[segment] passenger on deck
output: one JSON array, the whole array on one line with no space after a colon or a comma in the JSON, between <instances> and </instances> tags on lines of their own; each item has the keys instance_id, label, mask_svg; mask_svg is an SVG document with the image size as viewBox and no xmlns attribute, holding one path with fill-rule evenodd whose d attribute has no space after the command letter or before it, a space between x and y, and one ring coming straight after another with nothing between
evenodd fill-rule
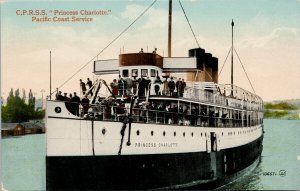
<instances>
[{"instance_id":1,"label":"passenger on deck","mask_svg":"<svg viewBox=\"0 0 300 191\"><path fill-rule=\"evenodd\" d=\"M75 91L74 93L74 97L71 98L71 113L72 113L77 116L79 116L79 109L80 99L77 95Z\"/></svg>"},{"instance_id":2,"label":"passenger on deck","mask_svg":"<svg viewBox=\"0 0 300 191\"><path fill-rule=\"evenodd\" d=\"M180 82L181 84L181 78L179 78L175 84L176 90L178 94L179 91L179 87L178 89Z\"/></svg>"},{"instance_id":3,"label":"passenger on deck","mask_svg":"<svg viewBox=\"0 0 300 191\"><path fill-rule=\"evenodd\" d=\"M156 80L154 82L154 86L155 94L157 95L161 95L160 91L160 87L162 83L162 81L161 81L159 76L157 76Z\"/></svg>"},{"instance_id":4,"label":"passenger on deck","mask_svg":"<svg viewBox=\"0 0 300 191\"><path fill-rule=\"evenodd\" d=\"M116 113L118 117L118 121L123 121L126 113L125 109L125 105L124 101L120 101L120 102L116 108Z\"/></svg>"},{"instance_id":5,"label":"passenger on deck","mask_svg":"<svg viewBox=\"0 0 300 191\"><path fill-rule=\"evenodd\" d=\"M125 82L121 76L122 75L119 75L118 86L119 96L125 95L125 89L126 85Z\"/></svg>"},{"instance_id":6,"label":"passenger on deck","mask_svg":"<svg viewBox=\"0 0 300 191\"><path fill-rule=\"evenodd\" d=\"M88 78L87 79L87 83L86 83L89 87L89 91L90 89L89 93L92 97L93 95L92 89L91 89L93 85L92 81Z\"/></svg>"},{"instance_id":7,"label":"passenger on deck","mask_svg":"<svg viewBox=\"0 0 300 191\"><path fill-rule=\"evenodd\" d=\"M170 96L174 96L173 95L175 88L175 82L173 81L173 77L171 77L171 79L168 83L168 87L170 92Z\"/></svg>"},{"instance_id":8,"label":"passenger on deck","mask_svg":"<svg viewBox=\"0 0 300 191\"><path fill-rule=\"evenodd\" d=\"M183 113L184 113L184 125L190 125L190 114L191 110L190 112L190 108L191 107L187 106Z\"/></svg>"},{"instance_id":9,"label":"passenger on deck","mask_svg":"<svg viewBox=\"0 0 300 191\"><path fill-rule=\"evenodd\" d=\"M191 125L197 125L197 117L198 115L199 109L196 105L196 107L192 106L191 113Z\"/></svg>"},{"instance_id":10,"label":"passenger on deck","mask_svg":"<svg viewBox=\"0 0 300 191\"><path fill-rule=\"evenodd\" d=\"M157 50L157 49L156 47L152 53L156 54Z\"/></svg>"},{"instance_id":11,"label":"passenger on deck","mask_svg":"<svg viewBox=\"0 0 300 191\"><path fill-rule=\"evenodd\" d=\"M64 93L64 95L63 99L65 103L66 107L68 110L69 112L71 110L70 101L71 100L67 95L67 93Z\"/></svg>"},{"instance_id":12,"label":"passenger on deck","mask_svg":"<svg viewBox=\"0 0 300 191\"><path fill-rule=\"evenodd\" d=\"M147 95L148 93L150 92L148 92L151 87L151 81L148 76L145 82L146 94Z\"/></svg>"},{"instance_id":13,"label":"passenger on deck","mask_svg":"<svg viewBox=\"0 0 300 191\"><path fill-rule=\"evenodd\" d=\"M144 53L143 49L142 47L139 53Z\"/></svg>"},{"instance_id":14,"label":"passenger on deck","mask_svg":"<svg viewBox=\"0 0 300 191\"><path fill-rule=\"evenodd\" d=\"M157 122L159 123L163 122L164 116L165 105L163 104L164 105L160 104L159 104L157 108L158 112L157 113Z\"/></svg>"},{"instance_id":15,"label":"passenger on deck","mask_svg":"<svg viewBox=\"0 0 300 191\"><path fill-rule=\"evenodd\" d=\"M109 97L105 100L103 100L103 105L105 106L104 109L103 114L104 118L102 119L106 119L111 120L111 119L116 112L115 113L116 108L115 110L116 106L115 103L113 101L112 97Z\"/></svg>"},{"instance_id":16,"label":"passenger on deck","mask_svg":"<svg viewBox=\"0 0 300 191\"><path fill-rule=\"evenodd\" d=\"M170 111L171 113L170 109L170 105L168 103L165 107L165 112L166 110L165 115L165 122L169 124L171 123L169 123L171 119L171 115Z\"/></svg>"},{"instance_id":17,"label":"passenger on deck","mask_svg":"<svg viewBox=\"0 0 300 191\"><path fill-rule=\"evenodd\" d=\"M86 91L86 86L84 82L83 83L82 79L80 79L80 85L83 95L85 95Z\"/></svg>"},{"instance_id":18,"label":"passenger on deck","mask_svg":"<svg viewBox=\"0 0 300 191\"><path fill-rule=\"evenodd\" d=\"M115 96L119 95L118 94L118 84L116 79L114 79L112 83L110 85L112 91Z\"/></svg>"},{"instance_id":19,"label":"passenger on deck","mask_svg":"<svg viewBox=\"0 0 300 191\"><path fill-rule=\"evenodd\" d=\"M133 108L132 113L134 121L139 121L139 118L140 108L138 104L139 103L136 103Z\"/></svg>"},{"instance_id":20,"label":"passenger on deck","mask_svg":"<svg viewBox=\"0 0 300 191\"><path fill-rule=\"evenodd\" d=\"M207 113L206 109L201 109L201 113L200 116L202 117L200 117L202 125L205 126L207 123Z\"/></svg>"},{"instance_id":21,"label":"passenger on deck","mask_svg":"<svg viewBox=\"0 0 300 191\"><path fill-rule=\"evenodd\" d=\"M136 95L138 83L138 79L137 81L136 76L134 76L134 81L133 79L132 84L133 94Z\"/></svg>"},{"instance_id":22,"label":"passenger on deck","mask_svg":"<svg viewBox=\"0 0 300 191\"><path fill-rule=\"evenodd\" d=\"M143 77L139 79L138 94L140 96L145 96L145 91L146 81Z\"/></svg>"},{"instance_id":23,"label":"passenger on deck","mask_svg":"<svg viewBox=\"0 0 300 191\"><path fill-rule=\"evenodd\" d=\"M186 83L184 81L184 79L180 80L182 79L180 77L179 79L176 83L176 87L177 91L179 97L183 97L184 87L185 89Z\"/></svg>"},{"instance_id":24,"label":"passenger on deck","mask_svg":"<svg viewBox=\"0 0 300 191\"><path fill-rule=\"evenodd\" d=\"M171 117L174 124L177 124L178 122L178 106L177 105L173 105L171 109L170 107L169 111L171 112L171 115L173 117Z\"/></svg>"},{"instance_id":25,"label":"passenger on deck","mask_svg":"<svg viewBox=\"0 0 300 191\"><path fill-rule=\"evenodd\" d=\"M186 86L186 82L185 84L184 79L181 80L182 79L178 79L181 81L179 81L177 89L178 93L179 98L180 97L183 97L184 89Z\"/></svg>"},{"instance_id":26,"label":"passenger on deck","mask_svg":"<svg viewBox=\"0 0 300 191\"><path fill-rule=\"evenodd\" d=\"M70 99L67 95L67 93L64 93L63 100L63 101L68 102L70 101Z\"/></svg>"},{"instance_id":27,"label":"passenger on deck","mask_svg":"<svg viewBox=\"0 0 300 191\"><path fill-rule=\"evenodd\" d=\"M64 97L62 96L62 92L60 91L58 91L58 94L56 96L56 100L63 101L64 101Z\"/></svg>"},{"instance_id":28,"label":"passenger on deck","mask_svg":"<svg viewBox=\"0 0 300 191\"><path fill-rule=\"evenodd\" d=\"M209 112L209 126L211 127L215 127L215 111L211 110Z\"/></svg>"},{"instance_id":29,"label":"passenger on deck","mask_svg":"<svg viewBox=\"0 0 300 191\"><path fill-rule=\"evenodd\" d=\"M163 93L162 94L166 96L166 94L167 96L169 92L168 83L167 79L166 78L163 82Z\"/></svg>"},{"instance_id":30,"label":"passenger on deck","mask_svg":"<svg viewBox=\"0 0 300 191\"><path fill-rule=\"evenodd\" d=\"M178 113L179 120L180 119L183 123L183 115L184 111L182 105L180 105L177 111L174 111Z\"/></svg>"},{"instance_id":31,"label":"passenger on deck","mask_svg":"<svg viewBox=\"0 0 300 191\"><path fill-rule=\"evenodd\" d=\"M126 95L131 95L132 94L131 89L132 89L133 81L131 78L127 77L125 80L126 84Z\"/></svg>"},{"instance_id":32,"label":"passenger on deck","mask_svg":"<svg viewBox=\"0 0 300 191\"><path fill-rule=\"evenodd\" d=\"M83 114L87 114L88 113L89 105L89 100L86 95L81 101L81 104L83 108Z\"/></svg>"}]
</instances>

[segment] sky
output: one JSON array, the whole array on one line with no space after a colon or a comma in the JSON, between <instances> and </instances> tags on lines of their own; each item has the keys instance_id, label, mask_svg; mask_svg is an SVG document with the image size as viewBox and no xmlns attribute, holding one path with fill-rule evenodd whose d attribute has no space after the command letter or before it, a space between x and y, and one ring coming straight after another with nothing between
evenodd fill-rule
<instances>
[{"instance_id":1,"label":"sky","mask_svg":"<svg viewBox=\"0 0 300 191\"><path fill-rule=\"evenodd\" d=\"M49 95L49 84L50 52L51 50L52 78L52 90L63 85L60 90L64 92L79 92L79 79L96 78L93 74L93 62L89 62L140 15L153 1L149 0L106 0L90 1L72 0L66 1L48 0L23 0L17 1L1 0L1 94L5 100L11 88L25 90L27 94L31 88L37 98L42 98L42 90L46 90L43 96ZM300 98L300 0L181 0L183 6L200 46L219 59L219 70L222 66L231 46L231 20L234 19L234 46L247 72L256 93L265 101ZM147 12L113 43L95 59L116 59L121 51L125 53L137 52L142 48L150 53L156 47L159 55L166 56L167 52L167 38L168 0L158 0ZM172 57L188 56L188 50L197 47L196 42L180 7L178 0L173 0L173 6ZM106 15L85 16L94 19L90 22L32 22L32 15L18 15L18 10L46 11L48 17L52 18L56 16L60 18L73 17L69 15L53 15L54 10L63 11L97 10L108 11ZM234 62L234 83L245 89L252 90L241 65L235 55ZM226 61L218 82L224 84L230 83L230 60ZM85 65L87 66L65 84L70 77ZM75 17L86 17L80 14Z\"/></svg>"}]
</instances>

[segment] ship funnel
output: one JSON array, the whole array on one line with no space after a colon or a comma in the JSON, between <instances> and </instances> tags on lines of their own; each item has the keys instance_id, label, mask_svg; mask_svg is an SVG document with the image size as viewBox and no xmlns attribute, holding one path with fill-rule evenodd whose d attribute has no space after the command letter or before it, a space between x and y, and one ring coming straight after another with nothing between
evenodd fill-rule
<instances>
[{"instance_id":1,"label":"ship funnel","mask_svg":"<svg viewBox=\"0 0 300 191\"><path fill-rule=\"evenodd\" d=\"M211 56L213 55L209 53L205 53L205 49L197 48L193 49L190 49L189 52L189 57L196 57L197 61L197 71L189 72L187 74L187 81L205 81L218 83L218 58L214 57Z\"/></svg>"}]
</instances>

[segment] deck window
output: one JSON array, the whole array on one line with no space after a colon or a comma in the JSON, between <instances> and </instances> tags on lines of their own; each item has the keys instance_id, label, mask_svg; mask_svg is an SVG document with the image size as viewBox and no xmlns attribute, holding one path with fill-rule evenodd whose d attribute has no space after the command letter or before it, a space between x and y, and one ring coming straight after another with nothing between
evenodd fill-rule
<instances>
[{"instance_id":1,"label":"deck window","mask_svg":"<svg viewBox=\"0 0 300 191\"><path fill-rule=\"evenodd\" d=\"M151 77L156 77L156 71L153 69L151 69Z\"/></svg>"},{"instance_id":2,"label":"deck window","mask_svg":"<svg viewBox=\"0 0 300 191\"><path fill-rule=\"evenodd\" d=\"M132 77L138 77L138 69L132 69Z\"/></svg>"},{"instance_id":3,"label":"deck window","mask_svg":"<svg viewBox=\"0 0 300 191\"><path fill-rule=\"evenodd\" d=\"M143 77L147 77L148 75L148 69L141 69L141 76Z\"/></svg>"},{"instance_id":4,"label":"deck window","mask_svg":"<svg viewBox=\"0 0 300 191\"><path fill-rule=\"evenodd\" d=\"M129 77L129 71L127 70L123 70L122 72L122 76L125 77Z\"/></svg>"}]
</instances>

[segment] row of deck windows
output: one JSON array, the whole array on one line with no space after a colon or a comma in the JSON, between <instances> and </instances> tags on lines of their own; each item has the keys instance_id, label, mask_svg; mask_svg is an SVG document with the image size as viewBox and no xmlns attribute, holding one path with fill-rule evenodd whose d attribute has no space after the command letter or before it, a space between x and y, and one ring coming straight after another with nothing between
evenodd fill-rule
<instances>
[{"instance_id":1,"label":"row of deck windows","mask_svg":"<svg viewBox=\"0 0 300 191\"><path fill-rule=\"evenodd\" d=\"M157 70L153 69L147 70L149 69L140 69L141 78L142 77L148 77L148 76L152 77L156 77L158 72ZM131 72L131 77L138 77L139 75L139 69L132 69ZM122 77L130 77L129 70L127 69L123 69L125 70L122 70L121 75L122 73ZM147 73L150 72L150 75Z\"/></svg>"}]
</instances>

